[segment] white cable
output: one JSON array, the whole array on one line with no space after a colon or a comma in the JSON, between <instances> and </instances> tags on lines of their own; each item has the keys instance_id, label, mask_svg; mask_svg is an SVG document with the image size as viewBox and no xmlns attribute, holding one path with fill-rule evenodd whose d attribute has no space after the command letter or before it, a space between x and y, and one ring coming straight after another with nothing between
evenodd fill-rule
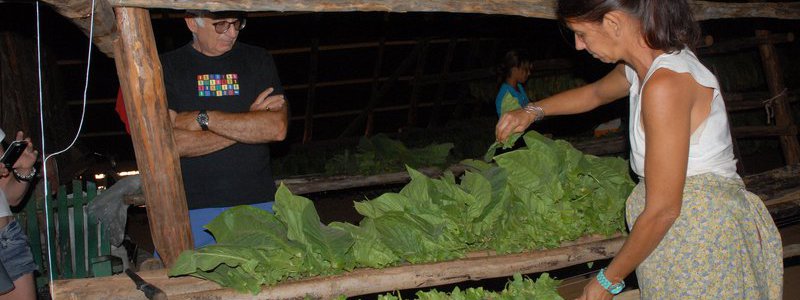
<instances>
[{"instance_id":1,"label":"white cable","mask_svg":"<svg viewBox=\"0 0 800 300\"><path fill-rule=\"evenodd\" d=\"M44 188L44 194L45 198L44 203L45 214L47 246L48 268L51 295L53 295L54 281L54 263L50 244L51 240L50 231L51 226L50 221L50 211L48 202L49 188L47 165L47 160L55 155L61 154L69 149L74 145L78 138L84 121L87 100L87 96L92 49L93 38L94 20L95 0L92 0L90 16L90 26L88 51L84 93L83 94L83 104L81 117L78 129L72 142L65 149L46 156L43 104L42 72L41 59L40 19L39 2L41 1L36 1L36 35L39 100L40 120L41 154L43 158Z\"/></svg>"}]
</instances>

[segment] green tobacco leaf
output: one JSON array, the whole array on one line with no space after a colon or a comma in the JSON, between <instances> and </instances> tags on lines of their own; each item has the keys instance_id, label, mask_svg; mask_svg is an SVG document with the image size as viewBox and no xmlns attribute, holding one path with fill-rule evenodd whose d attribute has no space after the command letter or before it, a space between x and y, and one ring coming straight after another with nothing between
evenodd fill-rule
<instances>
[{"instance_id":1,"label":"green tobacco leaf","mask_svg":"<svg viewBox=\"0 0 800 300\"><path fill-rule=\"evenodd\" d=\"M265 248L279 248L290 253L300 254L300 245L288 240L286 227L270 212L247 205L242 205L226 210L204 227L210 231L215 238L217 244L230 245L249 246Z\"/></svg>"},{"instance_id":2,"label":"green tobacco leaf","mask_svg":"<svg viewBox=\"0 0 800 300\"><path fill-rule=\"evenodd\" d=\"M520 109L522 108L517 99L509 92L507 92L501 101L501 115L504 114L509 111Z\"/></svg>"},{"instance_id":3,"label":"green tobacco leaf","mask_svg":"<svg viewBox=\"0 0 800 300\"><path fill-rule=\"evenodd\" d=\"M347 252L354 242L353 238L346 232L337 229L322 225L312 202L306 198L294 195L282 183L276 193L274 208L276 217L287 225L287 237L291 240L302 244L308 252L320 255L324 261L317 261L309 254L306 258L311 259L310 263L314 264L321 270L325 270L326 264L335 269L351 268L352 258L345 257Z\"/></svg>"},{"instance_id":4,"label":"green tobacco leaf","mask_svg":"<svg viewBox=\"0 0 800 300\"><path fill-rule=\"evenodd\" d=\"M509 149L513 147L516 142L524 133L514 133L509 136L505 141L499 142L494 142L489 148L487 152L484 156L484 161L491 162L495 155L497 149Z\"/></svg>"}]
</instances>

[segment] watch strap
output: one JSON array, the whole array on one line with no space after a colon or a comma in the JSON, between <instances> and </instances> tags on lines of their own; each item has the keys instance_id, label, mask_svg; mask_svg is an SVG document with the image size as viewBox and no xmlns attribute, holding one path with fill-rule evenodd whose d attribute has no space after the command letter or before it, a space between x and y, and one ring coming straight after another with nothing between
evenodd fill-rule
<instances>
[{"instance_id":1,"label":"watch strap","mask_svg":"<svg viewBox=\"0 0 800 300\"><path fill-rule=\"evenodd\" d=\"M619 282L620 283L613 284L607 279L604 273L605 267L597 274L596 279L601 286L613 295L617 295L624 289L625 285L624 280Z\"/></svg>"}]
</instances>

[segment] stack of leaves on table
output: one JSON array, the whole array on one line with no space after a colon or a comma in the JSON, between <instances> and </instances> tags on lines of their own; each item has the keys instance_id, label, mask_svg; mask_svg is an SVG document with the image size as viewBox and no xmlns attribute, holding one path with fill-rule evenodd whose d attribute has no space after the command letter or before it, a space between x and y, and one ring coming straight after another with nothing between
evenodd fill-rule
<instances>
[{"instance_id":1,"label":"stack of leaves on table","mask_svg":"<svg viewBox=\"0 0 800 300\"><path fill-rule=\"evenodd\" d=\"M463 161L470 168L457 180L451 172L437 180L408 167L411 180L399 193L386 193L372 200L355 203L356 210L364 217L358 225L336 222L323 225L310 199L294 195L283 185L276 192L275 214L247 206L236 207L225 212L205 226L216 238L218 244L183 252L169 273L170 276L190 275L214 281L224 286L258 294L263 284L274 284L287 279L335 274L361 267L381 268L390 266L458 259L471 251L489 249L501 254L556 247L562 243L592 234L610 235L624 230L624 202L634 185L629 175L626 161L615 157L599 157L583 154L564 141L551 140L533 131L523 137L527 147L494 156L495 164L474 160Z\"/></svg>"},{"instance_id":2,"label":"stack of leaves on table","mask_svg":"<svg viewBox=\"0 0 800 300\"><path fill-rule=\"evenodd\" d=\"M550 277L548 273L544 273L535 281L527 278L523 278L520 274L513 274L513 280L508 282L506 286L502 291L496 292L486 290L480 287L476 288L469 288L462 291L459 287L455 287L452 292L448 293L438 291L435 289L428 291L419 291L415 293L416 299L423 300L483 300L487 299L498 300L515 300L519 299L536 300L562 300L563 298L555 291L561 282ZM401 300L404 298L390 294L378 295L378 300ZM347 299L342 296L341 300Z\"/></svg>"}]
</instances>

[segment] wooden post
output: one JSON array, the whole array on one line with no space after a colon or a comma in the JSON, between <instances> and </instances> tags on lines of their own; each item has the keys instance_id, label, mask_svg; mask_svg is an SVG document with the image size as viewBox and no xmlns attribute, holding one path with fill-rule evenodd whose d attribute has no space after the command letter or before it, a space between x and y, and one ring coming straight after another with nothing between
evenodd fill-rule
<instances>
[{"instance_id":1,"label":"wooden post","mask_svg":"<svg viewBox=\"0 0 800 300\"><path fill-rule=\"evenodd\" d=\"M187 207L179 161L167 108L166 95L160 61L158 56L148 9L124 7L116 7L115 11L117 15L117 25L120 30L120 37L114 44L116 66L125 102L138 167L141 175L151 233L155 247L166 266L171 267L181 252L193 247Z\"/></svg>"},{"instance_id":2,"label":"wooden post","mask_svg":"<svg viewBox=\"0 0 800 300\"><path fill-rule=\"evenodd\" d=\"M318 60L319 52L319 38L315 37L312 41L311 49L309 54L310 58L309 65L309 78L307 98L305 114L303 144L307 143L311 140L313 131L313 119L315 95L317 79Z\"/></svg>"},{"instance_id":3,"label":"wooden post","mask_svg":"<svg viewBox=\"0 0 800 300\"><path fill-rule=\"evenodd\" d=\"M430 38L425 38L420 42L422 49L420 54L418 57L410 99L410 105L408 113L408 126L412 127L416 124L417 114L417 110L419 94L419 90L421 87L420 80L424 74L427 56L427 51L428 45Z\"/></svg>"},{"instance_id":4,"label":"wooden post","mask_svg":"<svg viewBox=\"0 0 800 300\"><path fill-rule=\"evenodd\" d=\"M428 124L428 128L434 128L439 122L439 116L441 109L441 103L443 99L446 92L447 85L450 66L454 55L455 49L457 45L457 38L451 38L448 44L448 48L447 52L440 76L439 81L438 89L434 100L434 104Z\"/></svg>"},{"instance_id":5,"label":"wooden post","mask_svg":"<svg viewBox=\"0 0 800 300\"><path fill-rule=\"evenodd\" d=\"M370 98L370 101L365 109L355 118L350 123L340 135L340 138L352 134L367 118L370 113L374 111L377 106L379 105L384 94L388 92L388 91L398 79L410 66L414 59L418 54L421 48L418 43L411 52L401 63L389 78L381 87L377 94L373 97Z\"/></svg>"},{"instance_id":6,"label":"wooden post","mask_svg":"<svg viewBox=\"0 0 800 300\"><path fill-rule=\"evenodd\" d=\"M783 74L780 65L779 59L773 44L769 43L764 43L759 45L759 49L765 74L765 78L771 95L775 97L773 101L773 105L775 113L775 122L778 127L794 127L795 123L791 114L791 108L787 98L786 87L783 78ZM797 134L792 134L782 135L780 139L786 164L795 164L800 163L800 146L798 143ZM766 30L756 30L756 37L760 39L768 39L771 33Z\"/></svg>"},{"instance_id":7,"label":"wooden post","mask_svg":"<svg viewBox=\"0 0 800 300\"><path fill-rule=\"evenodd\" d=\"M381 78L382 66L386 44L386 28L387 28L390 15L389 13L384 13L381 25L381 37L378 43L377 56L375 65L373 70L369 103L373 102L378 96L379 91L378 90ZM373 131L374 117L374 111L369 111L366 121L364 136L369 137Z\"/></svg>"}]
</instances>

